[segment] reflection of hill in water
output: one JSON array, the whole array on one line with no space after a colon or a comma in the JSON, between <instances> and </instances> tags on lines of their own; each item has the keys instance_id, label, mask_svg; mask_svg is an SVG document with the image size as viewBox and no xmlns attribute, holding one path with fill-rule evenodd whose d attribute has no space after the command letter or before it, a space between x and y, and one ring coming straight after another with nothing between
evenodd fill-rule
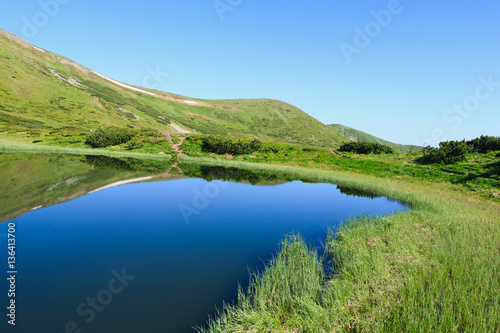
<instances>
[{"instance_id":1,"label":"reflection of hill in water","mask_svg":"<svg viewBox=\"0 0 500 333\"><path fill-rule=\"evenodd\" d=\"M143 172L154 173L161 172L170 168L173 162L172 161L152 160L129 158L117 158L105 156L92 156L88 155L82 157L85 162L101 170L127 171L130 172Z\"/></svg>"},{"instance_id":2,"label":"reflection of hill in water","mask_svg":"<svg viewBox=\"0 0 500 333\"><path fill-rule=\"evenodd\" d=\"M10 154L2 153L0 157L0 191L3 195L0 199L0 221L6 221L22 215L34 209L61 203L87 194L91 191L111 183L126 179L138 177L157 172L163 171L171 166L171 162L167 162L156 160L139 160L128 158L114 158L103 156L81 156L58 154Z\"/></svg>"},{"instance_id":3,"label":"reflection of hill in water","mask_svg":"<svg viewBox=\"0 0 500 333\"><path fill-rule=\"evenodd\" d=\"M314 183L316 182L306 179L301 179L285 173L262 170L247 170L231 167L215 166L211 166L192 164L182 164L180 167L186 176L193 177L202 178L208 181L218 180L247 183L254 185L266 186L266 185L270 186L282 184L288 182L300 180L306 182ZM350 187L337 185L337 189L343 194L373 199L380 197L373 192L351 188Z\"/></svg>"},{"instance_id":4,"label":"reflection of hill in water","mask_svg":"<svg viewBox=\"0 0 500 333\"><path fill-rule=\"evenodd\" d=\"M180 167L184 174L189 177L201 178L207 181L219 180L243 183L248 183L254 185L267 186L277 185L292 181L299 179L288 174L277 172L271 172L263 170L245 170L232 167L212 166L193 164L181 164Z\"/></svg>"},{"instance_id":5,"label":"reflection of hill in water","mask_svg":"<svg viewBox=\"0 0 500 333\"><path fill-rule=\"evenodd\" d=\"M3 195L0 199L0 221L6 221L22 215L34 209L69 201L110 184L134 178L138 178L154 174L153 179L159 180L181 177L165 173L172 165L173 161L149 160L141 160L129 158L117 158L102 156L82 156L58 154L34 154L30 153L16 154L0 153L0 191ZM285 173L260 170L245 170L232 167L212 166L184 163L179 166L185 176L190 177L202 178L208 181L217 180L246 183L262 186L273 186L301 179ZM378 197L375 194L357 190L348 187L336 186L343 193L349 195L372 198ZM304 183L311 180L303 179Z\"/></svg>"}]
</instances>

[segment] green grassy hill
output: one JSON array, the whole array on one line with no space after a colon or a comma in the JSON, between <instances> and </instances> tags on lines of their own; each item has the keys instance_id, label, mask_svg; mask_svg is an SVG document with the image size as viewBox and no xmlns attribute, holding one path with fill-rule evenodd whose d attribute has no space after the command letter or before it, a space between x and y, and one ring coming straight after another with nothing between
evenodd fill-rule
<instances>
[{"instance_id":1,"label":"green grassy hill","mask_svg":"<svg viewBox=\"0 0 500 333\"><path fill-rule=\"evenodd\" d=\"M226 135L303 145L337 147L348 139L344 136L293 106L280 101L265 99L239 100L201 100L127 85L107 78L66 58L36 47L16 36L0 29L0 138L28 142L45 140L51 136L70 137L74 135L83 135L100 126L112 125L133 128L151 127L169 133L190 132Z\"/></svg>"},{"instance_id":2,"label":"green grassy hill","mask_svg":"<svg viewBox=\"0 0 500 333\"><path fill-rule=\"evenodd\" d=\"M350 140L360 142L366 142L379 143L388 146L392 148L397 152L402 153L409 153L421 150L421 147L411 145L407 145L397 144L381 139L366 133L349 127L338 124L327 125L334 129L341 134L349 138Z\"/></svg>"}]
</instances>

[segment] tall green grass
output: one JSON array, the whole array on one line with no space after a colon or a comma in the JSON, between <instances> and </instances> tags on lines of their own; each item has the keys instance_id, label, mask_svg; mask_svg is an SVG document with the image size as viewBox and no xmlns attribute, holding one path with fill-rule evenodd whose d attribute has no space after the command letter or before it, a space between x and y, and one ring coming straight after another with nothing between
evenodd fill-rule
<instances>
[{"instance_id":1,"label":"tall green grass","mask_svg":"<svg viewBox=\"0 0 500 333\"><path fill-rule=\"evenodd\" d=\"M247 291L239 290L237 306L227 305L219 315L210 321L207 329L199 328L199 332L248 332L257 328L272 331L285 328L291 329L306 324L319 329L323 324L317 320L322 315L324 303L329 301L324 299L325 295L323 291L325 280L325 276L321 262L318 258L316 250L308 248L299 236L292 236L282 241L280 251L270 262L266 270L262 273L254 273L251 277L251 281Z\"/></svg>"}]
</instances>

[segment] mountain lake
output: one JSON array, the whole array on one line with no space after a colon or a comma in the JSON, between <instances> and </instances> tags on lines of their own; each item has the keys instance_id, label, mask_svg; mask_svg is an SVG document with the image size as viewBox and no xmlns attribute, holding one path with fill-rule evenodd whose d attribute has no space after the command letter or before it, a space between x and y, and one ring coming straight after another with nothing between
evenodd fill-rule
<instances>
[{"instance_id":1,"label":"mountain lake","mask_svg":"<svg viewBox=\"0 0 500 333\"><path fill-rule=\"evenodd\" d=\"M4 276L8 277L8 233L15 235L15 287L16 327L10 332L84 332L101 333L118 332L169 333L195 332L194 326L202 326L223 304L236 302L238 286L246 287L249 280L249 272L262 271L268 261L279 249L279 244L287 235L300 234L307 243L321 251L328 227L334 227L352 217L367 214L389 214L410 209L401 203L385 198L339 188L333 184L303 182L284 175L227 168L190 165L180 166L185 176L164 177L157 162L143 162L109 157L36 154L0 154L1 194L0 253L0 260ZM4 277L0 283L1 293L6 295L11 281ZM6 319L0 322L0 331L7 331ZM1 297L1 308L6 309L5 297Z\"/></svg>"}]
</instances>

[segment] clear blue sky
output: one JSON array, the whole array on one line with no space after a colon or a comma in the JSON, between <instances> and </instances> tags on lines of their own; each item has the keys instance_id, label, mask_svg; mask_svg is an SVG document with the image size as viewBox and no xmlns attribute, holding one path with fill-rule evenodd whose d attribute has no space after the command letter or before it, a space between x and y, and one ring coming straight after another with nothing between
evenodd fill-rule
<instances>
[{"instance_id":1,"label":"clear blue sky","mask_svg":"<svg viewBox=\"0 0 500 333\"><path fill-rule=\"evenodd\" d=\"M105 75L124 82L141 86L148 82L148 68L170 73L157 82L157 89L193 97L213 99L224 98L274 98L294 104L324 123L341 123L395 142L411 144L447 139L469 139L483 134L500 136L500 2L496 0L473 1L455 0L426 1L420 0L360 1L320 0L314 1L222 0L134 1L25 0L3 2L0 14L0 27L23 37L33 44L72 59ZM371 13L383 11L377 22ZM213 4L219 4L219 13Z\"/></svg>"}]
</instances>

